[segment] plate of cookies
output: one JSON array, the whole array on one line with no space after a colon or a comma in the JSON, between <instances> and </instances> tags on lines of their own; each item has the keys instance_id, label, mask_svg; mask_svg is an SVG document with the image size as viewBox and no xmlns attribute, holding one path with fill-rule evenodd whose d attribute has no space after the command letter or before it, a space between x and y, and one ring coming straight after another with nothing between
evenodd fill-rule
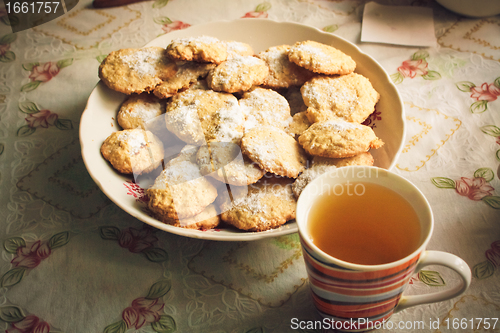
<instances>
[{"instance_id":1,"label":"plate of cookies","mask_svg":"<svg viewBox=\"0 0 500 333\"><path fill-rule=\"evenodd\" d=\"M98 73L100 80L90 96L80 121L80 140L84 162L90 175L103 192L117 205L129 214L151 226L174 234L195 238L226 241L246 241L285 235L298 231L295 219L296 202L302 190L311 180L331 169L354 165L372 165L391 170L401 151L405 132L403 104L396 88L380 64L353 44L339 37L305 25L261 19L240 19L198 25L162 35L141 48L129 48L112 51L100 64Z\"/></svg>"}]
</instances>

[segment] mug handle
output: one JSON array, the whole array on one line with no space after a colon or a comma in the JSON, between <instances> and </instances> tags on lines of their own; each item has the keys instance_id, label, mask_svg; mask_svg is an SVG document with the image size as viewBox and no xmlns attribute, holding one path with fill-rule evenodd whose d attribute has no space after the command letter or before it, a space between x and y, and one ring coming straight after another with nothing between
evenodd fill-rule
<instances>
[{"instance_id":1,"label":"mug handle","mask_svg":"<svg viewBox=\"0 0 500 333\"><path fill-rule=\"evenodd\" d=\"M424 267L430 265L441 265L450 268L459 274L463 281L458 285L450 289L434 293L426 294L422 295L402 296L394 312L395 313L399 312L407 308L418 305L423 304L438 302L450 299L460 295L466 291L471 282L471 270L464 260L452 254L439 251L425 251L416 267L415 272L419 271Z\"/></svg>"}]
</instances>

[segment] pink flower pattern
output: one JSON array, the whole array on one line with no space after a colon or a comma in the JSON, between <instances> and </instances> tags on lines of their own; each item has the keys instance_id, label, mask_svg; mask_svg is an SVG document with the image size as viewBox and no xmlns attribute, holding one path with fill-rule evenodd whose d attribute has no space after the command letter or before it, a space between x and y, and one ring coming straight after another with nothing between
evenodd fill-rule
<instances>
[{"instance_id":1,"label":"pink flower pattern","mask_svg":"<svg viewBox=\"0 0 500 333\"><path fill-rule=\"evenodd\" d=\"M268 18L268 14L267 11L271 8L271 4L267 2L263 2L256 7L254 11L250 11L244 14L241 18Z\"/></svg>"},{"instance_id":2,"label":"pink flower pattern","mask_svg":"<svg viewBox=\"0 0 500 333\"><path fill-rule=\"evenodd\" d=\"M164 24L162 27L162 30L166 33L177 30L180 30L185 29L191 26L190 24L182 22L183 21L172 21L174 22Z\"/></svg>"},{"instance_id":3,"label":"pink flower pattern","mask_svg":"<svg viewBox=\"0 0 500 333\"><path fill-rule=\"evenodd\" d=\"M48 128L49 125L54 125L58 119L58 115L48 110L40 110L40 111L36 113L30 114L24 119L28 122L28 126L31 128L41 127L44 128Z\"/></svg>"},{"instance_id":4,"label":"pink flower pattern","mask_svg":"<svg viewBox=\"0 0 500 333\"><path fill-rule=\"evenodd\" d=\"M472 178L462 177L455 182L456 186L456 191L459 195L466 196L470 199L475 201L479 201L486 196L490 196L493 194L494 188L488 183L486 181L483 177L478 177Z\"/></svg>"},{"instance_id":5,"label":"pink flower pattern","mask_svg":"<svg viewBox=\"0 0 500 333\"><path fill-rule=\"evenodd\" d=\"M485 251L486 260L475 265L472 269L473 274L476 278L480 279L484 279L493 276L497 268L500 268L500 240L492 242L489 249Z\"/></svg>"},{"instance_id":6,"label":"pink flower pattern","mask_svg":"<svg viewBox=\"0 0 500 333\"><path fill-rule=\"evenodd\" d=\"M250 11L252 12L248 12L243 16L240 18L268 18L268 13L264 11Z\"/></svg>"},{"instance_id":7,"label":"pink flower pattern","mask_svg":"<svg viewBox=\"0 0 500 333\"><path fill-rule=\"evenodd\" d=\"M489 248L485 253L486 258L496 267L500 267L500 252L492 248Z\"/></svg>"},{"instance_id":8,"label":"pink flower pattern","mask_svg":"<svg viewBox=\"0 0 500 333\"><path fill-rule=\"evenodd\" d=\"M487 260L491 262L495 267L500 267L500 241L496 241L491 244L490 249L488 249L485 253Z\"/></svg>"},{"instance_id":9,"label":"pink flower pattern","mask_svg":"<svg viewBox=\"0 0 500 333\"><path fill-rule=\"evenodd\" d=\"M470 94L471 99L475 100L470 107L470 111L475 114L482 113L488 110L488 103L496 101L500 95L500 77L497 77L493 83L489 83L485 82L478 86L473 82L469 81L461 81L456 83L456 87L461 91Z\"/></svg>"},{"instance_id":10,"label":"pink flower pattern","mask_svg":"<svg viewBox=\"0 0 500 333\"><path fill-rule=\"evenodd\" d=\"M15 256L12 260L11 263L18 267L34 268L38 266L42 260L47 258L51 254L51 250L47 243L42 243L41 241L37 241L28 248L28 246L19 247Z\"/></svg>"},{"instance_id":11,"label":"pink flower pattern","mask_svg":"<svg viewBox=\"0 0 500 333\"><path fill-rule=\"evenodd\" d=\"M138 329L149 323L155 322L159 320L161 315L160 311L164 308L164 303L159 301L159 299L150 300L142 297L136 299L132 302L131 306L126 308L122 313L122 317L126 324L128 328L134 327Z\"/></svg>"},{"instance_id":12,"label":"pink flower pattern","mask_svg":"<svg viewBox=\"0 0 500 333\"><path fill-rule=\"evenodd\" d=\"M376 128L376 121L382 119L381 114L381 112L376 110L368 116L368 117L362 124L366 126L370 126L372 129L375 128Z\"/></svg>"},{"instance_id":13,"label":"pink flower pattern","mask_svg":"<svg viewBox=\"0 0 500 333\"><path fill-rule=\"evenodd\" d=\"M440 188L453 189L458 194L474 201L481 201L495 209L500 209L500 196L494 195L494 187L489 183L494 180L495 174L491 168L479 168L474 173L473 177L462 177L458 180L454 180L446 177L435 177L431 178L431 182L437 187Z\"/></svg>"},{"instance_id":14,"label":"pink flower pattern","mask_svg":"<svg viewBox=\"0 0 500 333\"><path fill-rule=\"evenodd\" d=\"M48 323L40 320L37 316L29 315L20 321L14 323L10 323L10 327L4 332L9 333L50 333L50 327Z\"/></svg>"},{"instance_id":15,"label":"pink flower pattern","mask_svg":"<svg viewBox=\"0 0 500 333\"><path fill-rule=\"evenodd\" d=\"M8 51L10 50L10 44L1 44L0 47L0 56L4 56L7 52Z\"/></svg>"},{"instance_id":16,"label":"pink flower pattern","mask_svg":"<svg viewBox=\"0 0 500 333\"><path fill-rule=\"evenodd\" d=\"M59 73L60 69L57 63L51 62L46 62L46 63L35 66L32 68L29 77L31 81L35 81L46 82L50 80Z\"/></svg>"},{"instance_id":17,"label":"pink flower pattern","mask_svg":"<svg viewBox=\"0 0 500 333\"><path fill-rule=\"evenodd\" d=\"M491 102L496 100L500 94L500 88L496 86L492 83L488 84L489 83L484 83L479 87L475 86L470 89L471 94L471 98L473 98L477 100L478 101L484 101Z\"/></svg>"},{"instance_id":18,"label":"pink flower pattern","mask_svg":"<svg viewBox=\"0 0 500 333\"><path fill-rule=\"evenodd\" d=\"M132 195L136 200L136 201L143 202L148 202L149 200L148 196L145 193L144 189L142 188L137 184L132 181L128 181L122 184L127 188L127 193L128 195Z\"/></svg>"},{"instance_id":19,"label":"pink flower pattern","mask_svg":"<svg viewBox=\"0 0 500 333\"><path fill-rule=\"evenodd\" d=\"M413 79L417 77L421 77L426 80L437 80L441 78L441 74L436 71L428 69L429 65L426 59L429 57L429 53L425 50L421 50L416 52L411 55L410 59L403 61L401 65L397 68L397 72L391 75L391 78L394 83L398 84L402 83L405 78Z\"/></svg>"},{"instance_id":20,"label":"pink flower pattern","mask_svg":"<svg viewBox=\"0 0 500 333\"><path fill-rule=\"evenodd\" d=\"M428 63L423 59L419 59L417 60L407 60L403 62L401 66L397 69L404 77L413 78L414 78L418 75L423 76L428 74Z\"/></svg>"},{"instance_id":21,"label":"pink flower pattern","mask_svg":"<svg viewBox=\"0 0 500 333\"><path fill-rule=\"evenodd\" d=\"M491 248L499 255L500 255L500 240L498 240L496 241L491 244Z\"/></svg>"},{"instance_id":22,"label":"pink flower pattern","mask_svg":"<svg viewBox=\"0 0 500 333\"><path fill-rule=\"evenodd\" d=\"M158 241L158 239L149 228L137 229L131 227L122 230L119 235L118 242L121 247L126 248L133 253L139 253L145 250L154 246L154 243Z\"/></svg>"}]
</instances>

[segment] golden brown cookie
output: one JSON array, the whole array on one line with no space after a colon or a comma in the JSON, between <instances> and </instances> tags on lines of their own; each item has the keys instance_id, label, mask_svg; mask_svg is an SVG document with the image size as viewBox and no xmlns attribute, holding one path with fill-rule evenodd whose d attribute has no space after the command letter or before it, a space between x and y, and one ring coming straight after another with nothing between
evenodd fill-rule
<instances>
[{"instance_id":1,"label":"golden brown cookie","mask_svg":"<svg viewBox=\"0 0 500 333\"><path fill-rule=\"evenodd\" d=\"M250 56L254 55L254 51L250 45L242 42L234 41L226 41L227 50L228 54L227 59L230 59L234 57L241 56Z\"/></svg>"},{"instance_id":2,"label":"golden brown cookie","mask_svg":"<svg viewBox=\"0 0 500 333\"><path fill-rule=\"evenodd\" d=\"M158 219L165 220L168 218L178 220L195 216L199 214L217 198L217 190L200 172L198 165L188 160L185 160L167 165L161 173L156 179L152 187L145 191L149 198L148 207Z\"/></svg>"},{"instance_id":3,"label":"golden brown cookie","mask_svg":"<svg viewBox=\"0 0 500 333\"><path fill-rule=\"evenodd\" d=\"M171 101L167 105L165 118L167 128L179 138L189 144L202 145L212 141L227 142L239 142L243 134L244 124L245 118L236 98L231 94L200 89L189 89L172 97Z\"/></svg>"},{"instance_id":4,"label":"golden brown cookie","mask_svg":"<svg viewBox=\"0 0 500 333\"><path fill-rule=\"evenodd\" d=\"M373 87L367 78L356 73L332 77L320 76L314 78L307 82L302 86L301 91L304 102L308 107L307 112L308 118L312 123L332 119L340 119L352 122L361 123L373 112L380 95Z\"/></svg>"},{"instance_id":5,"label":"golden brown cookie","mask_svg":"<svg viewBox=\"0 0 500 333\"><path fill-rule=\"evenodd\" d=\"M164 155L163 144L157 137L150 132L142 129L130 129L121 131L115 132L108 136L101 146L101 152L104 158L109 161L114 168L121 173L128 174L138 174L150 172L158 167L162 162Z\"/></svg>"},{"instance_id":6,"label":"golden brown cookie","mask_svg":"<svg viewBox=\"0 0 500 333\"><path fill-rule=\"evenodd\" d=\"M200 213L192 217L181 219L176 219L170 218L165 215L159 216L162 220L162 222L178 227L189 229L207 230L216 228L220 222L220 217L214 205L210 204Z\"/></svg>"},{"instance_id":7,"label":"golden brown cookie","mask_svg":"<svg viewBox=\"0 0 500 333\"><path fill-rule=\"evenodd\" d=\"M306 130L311 126L311 124L308 119L307 116L306 112L300 112L296 114L292 117L292 121L286 129L285 127L285 131L289 134L296 138L297 138Z\"/></svg>"},{"instance_id":8,"label":"golden brown cookie","mask_svg":"<svg viewBox=\"0 0 500 333\"><path fill-rule=\"evenodd\" d=\"M146 93L134 94L127 97L120 107L117 117L117 120L120 126L124 129L132 129L139 128L146 129L146 123L156 118L165 112L165 103L164 103L154 96Z\"/></svg>"},{"instance_id":9,"label":"golden brown cookie","mask_svg":"<svg viewBox=\"0 0 500 333\"><path fill-rule=\"evenodd\" d=\"M298 138L298 142L310 155L334 158L343 158L353 156L367 151L371 148L378 148L383 145L383 141L377 137L371 128L367 126L348 122L340 120L328 120L330 121L314 123Z\"/></svg>"},{"instance_id":10,"label":"golden brown cookie","mask_svg":"<svg viewBox=\"0 0 500 333\"><path fill-rule=\"evenodd\" d=\"M225 222L241 230L256 231L264 231L276 228L295 218L296 212L296 201L290 187L292 180L287 178L271 177L265 176L258 182L248 187L248 194L244 197L233 200L231 204L226 203L221 205L221 219Z\"/></svg>"},{"instance_id":11,"label":"golden brown cookie","mask_svg":"<svg viewBox=\"0 0 500 333\"><path fill-rule=\"evenodd\" d=\"M301 193L308 184L313 180L319 176L336 168L335 166L327 165L319 164L321 165L314 165L310 168L307 169L301 174L298 177L294 182L292 186L292 190L296 198L298 199ZM318 191L319 194L319 188Z\"/></svg>"},{"instance_id":12,"label":"golden brown cookie","mask_svg":"<svg viewBox=\"0 0 500 333\"><path fill-rule=\"evenodd\" d=\"M289 135L284 131L278 128L270 126L264 126L260 127L256 127L246 132L241 141L241 148L243 153L260 166L264 170L282 176L294 178L304 170L307 162L307 158L301 146Z\"/></svg>"},{"instance_id":13,"label":"golden brown cookie","mask_svg":"<svg viewBox=\"0 0 500 333\"><path fill-rule=\"evenodd\" d=\"M316 73L331 75L339 74L342 75L348 74L353 72L356 66L355 61L350 56L331 46L313 41L306 41L298 42L289 48L288 55L290 61L300 66Z\"/></svg>"},{"instance_id":14,"label":"golden brown cookie","mask_svg":"<svg viewBox=\"0 0 500 333\"><path fill-rule=\"evenodd\" d=\"M205 78L211 69L215 68L216 64L210 64L191 62L178 62L176 65L176 71L174 76L164 80L160 84L156 86L153 92L158 98L167 98L171 97L179 92L188 88L195 83L201 78Z\"/></svg>"},{"instance_id":15,"label":"golden brown cookie","mask_svg":"<svg viewBox=\"0 0 500 333\"><path fill-rule=\"evenodd\" d=\"M227 46L225 42L213 37L205 36L198 36L200 37L183 38L175 39L167 46L166 51L169 58L175 61L186 61L207 62L219 64L227 59Z\"/></svg>"},{"instance_id":16,"label":"golden brown cookie","mask_svg":"<svg viewBox=\"0 0 500 333\"><path fill-rule=\"evenodd\" d=\"M217 198L214 202L214 204L218 209L219 213L223 213L223 212L228 210L232 207L232 203L236 202L240 202L240 201L245 199L249 192L250 186L240 186L232 185L223 183L219 183L218 190L219 194ZM254 186L253 183L251 186Z\"/></svg>"},{"instance_id":17,"label":"golden brown cookie","mask_svg":"<svg viewBox=\"0 0 500 333\"><path fill-rule=\"evenodd\" d=\"M110 88L119 92L127 94L147 92L151 91L164 80L175 74L175 64L167 58L164 48L158 47L148 47L137 49L131 48L114 51L109 54L102 62L99 67L99 78Z\"/></svg>"},{"instance_id":18,"label":"golden brown cookie","mask_svg":"<svg viewBox=\"0 0 500 333\"><path fill-rule=\"evenodd\" d=\"M269 74L265 79L263 83L264 86L275 89L280 88L286 88L292 86L301 86L315 74L295 64L289 60L288 55L290 47L289 45L281 45L279 46L272 47L258 54L259 58L265 61L269 68Z\"/></svg>"},{"instance_id":19,"label":"golden brown cookie","mask_svg":"<svg viewBox=\"0 0 500 333\"><path fill-rule=\"evenodd\" d=\"M224 183L240 186L252 184L258 181L266 173L259 166L247 157L242 155L240 147L237 144L225 142L212 142L205 146L200 147L197 154L197 161L200 166L201 173L212 177Z\"/></svg>"},{"instance_id":20,"label":"golden brown cookie","mask_svg":"<svg viewBox=\"0 0 500 333\"><path fill-rule=\"evenodd\" d=\"M246 91L256 85L260 85L268 74L269 70L268 67L264 61L254 56L237 56L227 60L216 67L215 69L211 70L206 79L209 86L215 91L219 91L233 93Z\"/></svg>"},{"instance_id":21,"label":"golden brown cookie","mask_svg":"<svg viewBox=\"0 0 500 333\"><path fill-rule=\"evenodd\" d=\"M245 132L252 128L262 126L273 126L284 130L292 121L290 114L290 109L287 100L281 95L273 90L256 87L249 92L245 92L239 102L239 104L246 117L245 124Z\"/></svg>"},{"instance_id":22,"label":"golden brown cookie","mask_svg":"<svg viewBox=\"0 0 500 333\"><path fill-rule=\"evenodd\" d=\"M330 165L338 167L350 166L354 165L367 166L373 166L374 162L374 158L370 152L365 152L351 157L341 158L331 158L316 156L313 157L312 164L315 165Z\"/></svg>"}]
</instances>

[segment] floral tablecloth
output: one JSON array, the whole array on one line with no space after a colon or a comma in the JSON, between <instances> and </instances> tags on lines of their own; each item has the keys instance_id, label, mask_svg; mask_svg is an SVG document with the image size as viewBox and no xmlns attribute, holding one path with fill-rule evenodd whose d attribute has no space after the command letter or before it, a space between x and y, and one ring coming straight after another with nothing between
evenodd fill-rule
<instances>
[{"instance_id":1,"label":"floral tablecloth","mask_svg":"<svg viewBox=\"0 0 500 333\"><path fill-rule=\"evenodd\" d=\"M500 332L500 268L500 16L472 19L451 13L433 1L382 1L387 5L425 6L433 9L437 47L414 47L360 42L364 1L325 0L157 0L104 9L93 9L90 0L83 0L59 19L13 34L4 9L0 8L0 225L0 330L10 333L29 332L117 332L321 332L311 324L320 319L313 308L297 234L251 242L217 242L185 238L153 229L126 214L103 195L87 173L81 157L78 135L79 120L89 95L98 80L96 68L109 51L127 47L140 47L159 35L205 22L256 17L307 24L340 36L356 44L382 64L398 88L404 101L407 129L404 148L393 170L416 184L430 200L437 226L428 248L450 252L463 258L473 270L472 284L464 295L445 302L411 308L392 317L393 326L380 329L385 332L455 332L458 324L467 332ZM441 267L429 267L411 278L407 293L416 294L443 289L460 281L456 274Z\"/></svg>"}]
</instances>

